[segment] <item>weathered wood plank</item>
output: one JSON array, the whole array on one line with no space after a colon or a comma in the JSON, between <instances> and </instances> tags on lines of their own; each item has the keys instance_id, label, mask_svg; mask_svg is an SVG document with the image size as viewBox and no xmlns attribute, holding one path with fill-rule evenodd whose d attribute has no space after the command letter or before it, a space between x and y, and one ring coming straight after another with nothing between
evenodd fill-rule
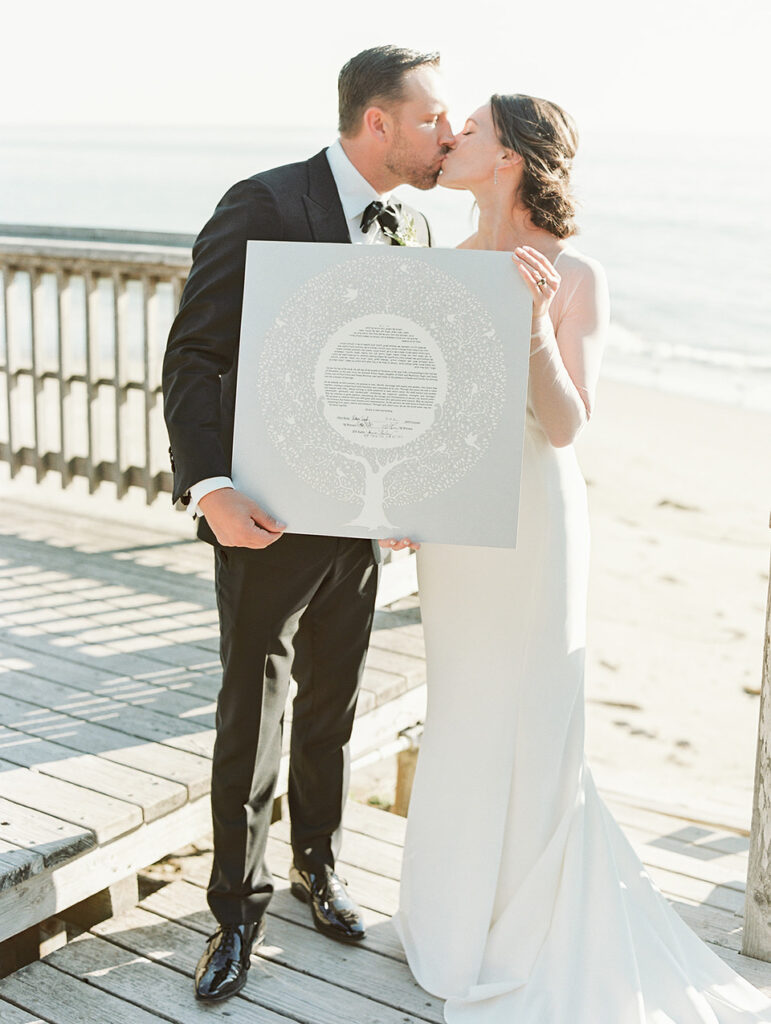
<instances>
[{"instance_id":1,"label":"weathered wood plank","mask_svg":"<svg viewBox=\"0 0 771 1024\"><path fill-rule=\"evenodd\" d=\"M361 832L354 832L344 828L341 855L347 864L351 864L377 875L396 880L400 880L402 857L402 849L392 844L383 842ZM290 823L286 821L278 821L271 828L271 836L290 844Z\"/></svg>"},{"instance_id":2,"label":"weathered wood plank","mask_svg":"<svg viewBox=\"0 0 771 1024\"><path fill-rule=\"evenodd\" d=\"M736 952L740 952L743 919L738 915L706 905L697 905L685 903L681 900L673 900L672 904L679 915L703 940ZM771 977L771 968L768 975Z\"/></svg>"},{"instance_id":3,"label":"weathered wood plank","mask_svg":"<svg viewBox=\"0 0 771 1024\"><path fill-rule=\"evenodd\" d=\"M8 726L26 734L54 741L65 747L81 752L97 754L108 759L186 786L191 800L210 790L211 765L209 760L164 744L143 741L118 729L56 712L17 700L0 696L0 720Z\"/></svg>"},{"instance_id":4,"label":"weathered wood plank","mask_svg":"<svg viewBox=\"0 0 771 1024\"><path fill-rule=\"evenodd\" d=\"M316 932L308 908L293 897L286 885L271 902L267 923L267 945L261 954L288 966L379 999L384 988L388 990L390 1004L420 1015L430 1009L441 1022L440 1002L425 993L403 969L406 959L390 919L370 911L364 912L368 934L365 940L353 950L335 946ZM208 909L205 891L188 883L180 882L169 885L162 902L152 897L161 897L161 890L142 902L142 908L163 907L162 917L183 922L203 934L210 934L214 920ZM290 905L296 914L286 915L286 907ZM397 967L388 961L398 961Z\"/></svg>"},{"instance_id":5,"label":"weathered wood plank","mask_svg":"<svg viewBox=\"0 0 771 1024\"><path fill-rule=\"evenodd\" d=\"M192 731L186 734L169 738L163 741L163 745L190 753L203 758L212 759L213 751L216 736L216 732L214 728L197 731Z\"/></svg>"},{"instance_id":6,"label":"weathered wood plank","mask_svg":"<svg viewBox=\"0 0 771 1024\"><path fill-rule=\"evenodd\" d=\"M24 700L28 703L88 721L113 722L125 733L147 740L159 742L194 731L212 728L215 712L212 706L188 695L169 691L165 703L176 705L180 712L168 713L158 711L147 705L136 705L97 694L90 690L85 690L37 678L31 675L26 678L23 690ZM5 674L0 674L0 694L7 697L16 697L17 687L9 683ZM185 720L179 717L179 713L185 713Z\"/></svg>"},{"instance_id":7,"label":"weathered wood plank","mask_svg":"<svg viewBox=\"0 0 771 1024\"><path fill-rule=\"evenodd\" d=\"M4 799L0 797L0 839L23 849L32 849L41 856L47 868L96 846L95 834L89 829Z\"/></svg>"},{"instance_id":8,"label":"weathered wood plank","mask_svg":"<svg viewBox=\"0 0 771 1024\"><path fill-rule=\"evenodd\" d=\"M628 826L624 830L638 855L648 867L661 868L742 892L746 889L743 872L731 863L735 855L716 861L694 857L691 850L674 840L636 829Z\"/></svg>"},{"instance_id":9,"label":"weathered wood plank","mask_svg":"<svg viewBox=\"0 0 771 1024\"><path fill-rule=\"evenodd\" d=\"M391 915L397 911L399 884L395 879L373 874L368 870L350 862L343 856L337 864L341 875L350 882L351 890L358 902L381 913ZM275 864L282 876L288 877L288 870L292 860L291 846L274 838L269 841L270 849L271 865Z\"/></svg>"},{"instance_id":10,"label":"weathered wood plank","mask_svg":"<svg viewBox=\"0 0 771 1024\"><path fill-rule=\"evenodd\" d=\"M722 959L735 971L746 980L760 990L767 996L771 996L771 972L767 963L758 959L754 959L731 950L708 943L714 952Z\"/></svg>"},{"instance_id":11,"label":"weathered wood plank","mask_svg":"<svg viewBox=\"0 0 771 1024\"><path fill-rule=\"evenodd\" d=\"M358 946L354 949L333 944L315 931L269 915L266 944L257 951L260 957L298 972L298 976L305 974L404 1011L442 1024L442 1002L425 994L403 964ZM206 914L205 894L195 886L178 886L174 892L174 916L163 915L163 919L141 907L116 919L103 922L91 929L92 933L107 939L150 959L159 958L158 949L162 950L163 962L185 969L201 955L205 945L205 937L217 926L212 916ZM167 950L173 950L176 957L186 950L188 963L168 959Z\"/></svg>"},{"instance_id":12,"label":"weathered wood plank","mask_svg":"<svg viewBox=\"0 0 771 1024\"><path fill-rule=\"evenodd\" d=\"M376 839L403 847L406 830L406 818L349 799L346 805L344 817L344 826L348 831L362 833Z\"/></svg>"},{"instance_id":13,"label":"weathered wood plank","mask_svg":"<svg viewBox=\"0 0 771 1024\"><path fill-rule=\"evenodd\" d=\"M161 685L169 689L191 694L210 702L216 701L221 684L221 667L218 663L206 672L189 670L185 667L167 667L162 670L133 677L138 682L148 681L157 685ZM115 696L120 696L118 691Z\"/></svg>"},{"instance_id":14,"label":"weathered wood plank","mask_svg":"<svg viewBox=\"0 0 771 1024\"><path fill-rule=\"evenodd\" d=\"M97 842L107 842L136 828L143 820L142 809L135 805L56 778L49 777L0 759L0 783L7 799L26 807L41 811L89 830L95 835Z\"/></svg>"},{"instance_id":15,"label":"weathered wood plank","mask_svg":"<svg viewBox=\"0 0 771 1024\"><path fill-rule=\"evenodd\" d=\"M125 705L134 705L174 717L198 719L202 716L211 716L214 710L210 685L204 698L179 686L169 687L163 678L165 674L180 673L178 669L164 670L148 673L142 679L126 676L108 676L100 681L82 678L78 673L70 672L66 683L60 678L53 681L43 676L41 686L36 665L26 672L8 671L0 674L0 694L11 697L18 696L20 686L25 700L67 712L66 704L71 701L79 707L84 698L98 706L97 702L115 701Z\"/></svg>"},{"instance_id":16,"label":"weathered wood plank","mask_svg":"<svg viewBox=\"0 0 771 1024\"><path fill-rule=\"evenodd\" d=\"M602 793L606 800L655 811L676 821L704 825L710 828L720 829L745 835L749 835L749 824L744 815L737 813L724 805L711 802L709 794L705 794L697 806L679 803L673 796L666 801L653 799L648 793L644 796L622 792L603 786Z\"/></svg>"},{"instance_id":17,"label":"weathered wood plank","mask_svg":"<svg viewBox=\"0 0 771 1024\"><path fill-rule=\"evenodd\" d=\"M729 911L735 914L743 913L744 896L742 892L688 875L650 865L645 865L653 882L665 895L676 898L683 898L690 901Z\"/></svg>"},{"instance_id":18,"label":"weathered wood plank","mask_svg":"<svg viewBox=\"0 0 771 1024\"><path fill-rule=\"evenodd\" d=\"M43 961L38 961L0 981L0 996L10 1000L34 1014L38 1014L51 1024L94 1024L108 1021L112 1024L157 1024L158 1016L122 999L110 995L92 985L71 977Z\"/></svg>"},{"instance_id":19,"label":"weathered wood plank","mask_svg":"<svg viewBox=\"0 0 771 1024\"><path fill-rule=\"evenodd\" d=\"M108 684L112 679L121 678L121 673L110 673L92 664L76 663L41 650L38 644L38 649L30 651L13 644L7 635L0 642L0 657L5 661L11 661L15 667L9 671L21 673L28 673L53 682L60 682L87 687ZM20 696L14 693L9 696Z\"/></svg>"},{"instance_id":20,"label":"weathered wood plank","mask_svg":"<svg viewBox=\"0 0 771 1024\"><path fill-rule=\"evenodd\" d=\"M3 999L0 999L0 1021L4 1024L47 1024L35 1013L31 1013L12 1004Z\"/></svg>"},{"instance_id":21,"label":"weathered wood plank","mask_svg":"<svg viewBox=\"0 0 771 1024\"><path fill-rule=\"evenodd\" d=\"M186 802L187 794L185 787L154 775L90 754L79 754L60 745L0 725L0 753L5 760L49 776L135 804L141 808L145 822L154 820Z\"/></svg>"},{"instance_id":22,"label":"weathered wood plank","mask_svg":"<svg viewBox=\"0 0 771 1024\"><path fill-rule=\"evenodd\" d=\"M350 863L345 859L345 848L342 857L337 863L338 872L350 883L350 892L362 906L389 916L395 912L398 900L398 882L394 879L372 874L369 870ZM288 843L271 835L267 845L267 859L271 870L277 877L286 879L292 862L292 851ZM186 878L202 887L207 886L211 865L211 855L203 855L187 867Z\"/></svg>"},{"instance_id":23,"label":"weathered wood plank","mask_svg":"<svg viewBox=\"0 0 771 1024\"><path fill-rule=\"evenodd\" d=\"M399 624L399 620L391 617L395 616L389 609L377 613L373 630L371 643L373 647L396 652L418 659L425 659L425 647L421 630L416 633L409 628Z\"/></svg>"},{"instance_id":24,"label":"weathered wood plank","mask_svg":"<svg viewBox=\"0 0 771 1024\"><path fill-rule=\"evenodd\" d=\"M9 890L0 892L0 942L49 917L59 915L69 907L160 859L172 849L193 841L211 830L210 804L208 796L204 796L153 822L141 825L130 833L114 840L104 846L96 846L91 836L92 848L74 859L69 858L69 849L64 850L65 862L37 873ZM0 820L6 820L5 811L0 800ZM37 850L45 855L47 848L36 846Z\"/></svg>"},{"instance_id":25,"label":"weathered wood plank","mask_svg":"<svg viewBox=\"0 0 771 1024\"><path fill-rule=\"evenodd\" d=\"M53 591L64 588L63 583L71 579L76 580L79 589L93 589L100 599L109 600L122 596L118 589L147 589L153 593L161 592L170 600L189 601L211 592L202 575L211 575L211 568L193 555L198 545L181 545L174 551L174 540L166 542L168 558L160 564L146 565L139 560L149 545L140 543L132 545L135 557L121 557L128 554L108 545L102 550L83 551L83 524L73 528L73 534L68 538L59 531L59 537L55 538L49 522L34 538L29 531L25 537L0 530L4 538L3 545L10 558L22 564L32 558L44 558L51 568L45 577L22 577L17 574L10 577L16 590L26 589L31 592L33 587ZM59 572L58 581L50 576L51 570ZM102 529L106 520L98 519L98 529ZM61 545L52 544L53 539L60 539ZM210 597L206 606L213 604Z\"/></svg>"},{"instance_id":26,"label":"weathered wood plank","mask_svg":"<svg viewBox=\"0 0 771 1024\"><path fill-rule=\"evenodd\" d=\"M693 823L661 813L655 810L623 803L610 798L606 802L616 821L623 827L630 826L664 837L679 841L693 849L691 854L706 859L714 859L734 854L741 856L746 865L749 846L749 838L745 833Z\"/></svg>"},{"instance_id":27,"label":"weathered wood plank","mask_svg":"<svg viewBox=\"0 0 771 1024\"><path fill-rule=\"evenodd\" d=\"M360 947L405 962L403 950L394 930L389 916L362 906L362 915L368 932ZM291 895L288 880L275 876L276 887L270 904L269 917L275 917L315 931L308 907ZM186 872L182 879L158 890L142 900L142 907L172 920L176 920L176 887L194 888L198 894L197 898L205 900L205 888L188 880ZM192 914L184 923L204 930L212 921L207 906L200 914Z\"/></svg>"},{"instance_id":28,"label":"weathered wood plank","mask_svg":"<svg viewBox=\"0 0 771 1024\"><path fill-rule=\"evenodd\" d=\"M169 937L159 931L156 942L149 941L148 946L155 949L156 956L150 958L86 933L44 961L71 979L86 983L107 998L125 1000L124 1005L151 1012L155 1021L161 1014L163 1019L182 1024L211 1021L213 1008L195 1000L192 979L180 971L178 952L168 941ZM228 1019L244 1024L254 1024L264 1021L268 1024L285 1024L287 1017L251 1005L241 997L237 996L227 1002ZM179 934L187 931L179 927Z\"/></svg>"},{"instance_id":29,"label":"weathered wood plank","mask_svg":"<svg viewBox=\"0 0 771 1024\"><path fill-rule=\"evenodd\" d=\"M35 850L26 850L4 840L0 840L0 891L15 886L39 871L43 870L44 864L43 856Z\"/></svg>"},{"instance_id":30,"label":"weathered wood plank","mask_svg":"<svg viewBox=\"0 0 771 1024\"><path fill-rule=\"evenodd\" d=\"M201 648L180 648L171 653L171 648L166 642L151 636L144 638L138 635L109 644L105 643L78 643L76 634L82 629L93 625L90 620L82 622L65 618L56 622L44 623L45 629L41 626L21 626L8 629L6 639L13 640L13 647L6 643L5 647L12 652L8 656L33 658L39 652L43 644L49 644L54 651L53 640L59 635L73 635L74 644L62 649L62 662L74 666L87 667L95 657L99 658L100 667L117 675L137 676L152 671L159 671L172 665L183 665L190 668L204 668L214 664L212 652Z\"/></svg>"},{"instance_id":31,"label":"weathered wood plank","mask_svg":"<svg viewBox=\"0 0 771 1024\"><path fill-rule=\"evenodd\" d=\"M84 935L49 957L46 962L78 977L89 977L91 984L145 1006L162 1007L165 1015L175 1004L178 1012L184 1004L186 1017L171 1018L186 1022L197 1019L189 1009L196 1005L193 995L192 977L202 950L201 937L195 932L175 923L158 919L156 942L143 943L139 937L135 943L130 928L125 934L128 950L90 934ZM421 1018L396 1010L382 1002L372 1000L259 957L253 958L246 984L239 998L272 1012L306 1024L338 1024L342 1021L355 1021L359 1024L415 1024ZM158 946L164 954L164 963L173 964L176 970L154 963L139 950L145 948L157 956Z\"/></svg>"}]
</instances>

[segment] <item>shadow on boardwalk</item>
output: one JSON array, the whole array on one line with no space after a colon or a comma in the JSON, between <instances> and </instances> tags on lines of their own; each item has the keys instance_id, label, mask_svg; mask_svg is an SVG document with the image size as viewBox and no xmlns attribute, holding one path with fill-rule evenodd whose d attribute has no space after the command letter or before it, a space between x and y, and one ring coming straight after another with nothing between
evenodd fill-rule
<instances>
[{"instance_id":1,"label":"shadow on boardwalk","mask_svg":"<svg viewBox=\"0 0 771 1024\"><path fill-rule=\"evenodd\" d=\"M68 905L53 874L69 861L133 837L137 845L135 864L124 850L121 863L139 868L206 831L217 692L220 684L217 617L212 582L212 558L209 546L143 525L99 519L21 501L6 504L0 539L0 941ZM395 737L398 730L418 719L424 701L422 644L416 601L379 613L359 704L358 753ZM89 894L84 880L71 891L72 902ZM102 874L117 870L114 851L102 863ZM11 890L35 881L40 891ZM87 881L90 863L79 862Z\"/></svg>"}]
</instances>

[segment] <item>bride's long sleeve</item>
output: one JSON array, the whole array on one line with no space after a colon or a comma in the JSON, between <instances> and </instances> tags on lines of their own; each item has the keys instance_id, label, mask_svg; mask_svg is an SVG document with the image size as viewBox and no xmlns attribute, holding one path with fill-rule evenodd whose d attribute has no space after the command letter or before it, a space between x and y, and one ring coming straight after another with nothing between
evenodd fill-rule
<instances>
[{"instance_id":1,"label":"bride's long sleeve","mask_svg":"<svg viewBox=\"0 0 771 1024\"><path fill-rule=\"evenodd\" d=\"M572 289L561 306L562 312L556 314L556 330L548 314L534 320L532 326L529 388L531 405L538 421L549 441L555 448L571 445L591 416L601 360L609 318L609 302L606 278L600 264L587 260L560 286Z\"/></svg>"}]
</instances>

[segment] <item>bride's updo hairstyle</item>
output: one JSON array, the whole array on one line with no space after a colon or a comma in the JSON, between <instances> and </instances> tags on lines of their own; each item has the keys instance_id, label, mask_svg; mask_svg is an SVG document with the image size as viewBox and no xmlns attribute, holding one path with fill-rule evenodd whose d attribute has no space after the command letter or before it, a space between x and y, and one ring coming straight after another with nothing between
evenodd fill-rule
<instances>
[{"instance_id":1,"label":"bride's updo hairstyle","mask_svg":"<svg viewBox=\"0 0 771 1024\"><path fill-rule=\"evenodd\" d=\"M577 233L575 206L570 187L570 172L578 144L578 134L572 118L558 105L546 100L521 94L504 95L494 94L490 101L494 126L499 140L505 148L513 150L523 158L523 171L517 199L528 209L533 224L562 239Z\"/></svg>"}]
</instances>

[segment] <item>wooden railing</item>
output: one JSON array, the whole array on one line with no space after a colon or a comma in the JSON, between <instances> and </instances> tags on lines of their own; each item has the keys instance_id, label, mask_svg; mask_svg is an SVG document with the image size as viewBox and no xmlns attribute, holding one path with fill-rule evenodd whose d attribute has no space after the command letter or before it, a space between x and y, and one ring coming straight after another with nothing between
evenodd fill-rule
<instances>
[{"instance_id":1,"label":"wooden railing","mask_svg":"<svg viewBox=\"0 0 771 1024\"><path fill-rule=\"evenodd\" d=\"M2 275L2 303L0 373L0 458L8 463L13 476L24 466L34 467L38 482L48 471L59 473L63 487L79 476L87 478L91 493L105 480L115 484L119 498L132 486L143 488L148 503L172 487L160 396L160 370L165 342L190 265L193 236L110 231L0 226L0 271Z\"/></svg>"},{"instance_id":2,"label":"wooden railing","mask_svg":"<svg viewBox=\"0 0 771 1024\"><path fill-rule=\"evenodd\" d=\"M13 477L24 467L33 467L38 483L49 471L58 474L62 488L78 477L86 478L91 494L105 481L114 483L118 499L132 486L143 489L147 503L173 488L161 396L161 369L166 340L191 263L192 235L0 225L0 273L2 277L0 324L0 460L8 463ZM384 552L385 570L381 576L378 600L381 605L416 592L415 560L405 552Z\"/></svg>"}]
</instances>

